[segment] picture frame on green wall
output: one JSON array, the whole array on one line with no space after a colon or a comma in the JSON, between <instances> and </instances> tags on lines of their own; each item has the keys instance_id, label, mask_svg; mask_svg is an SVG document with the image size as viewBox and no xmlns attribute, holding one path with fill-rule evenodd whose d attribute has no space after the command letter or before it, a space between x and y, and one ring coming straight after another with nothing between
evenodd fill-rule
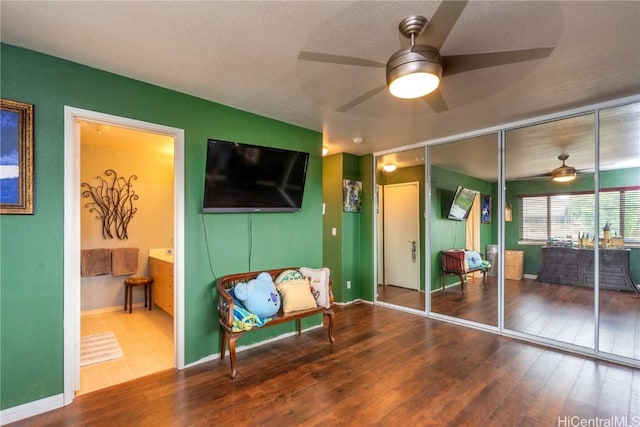
<instances>
[{"instance_id":1,"label":"picture frame on green wall","mask_svg":"<svg viewBox=\"0 0 640 427\"><path fill-rule=\"evenodd\" d=\"M486 224L491 224L491 207L492 209L491 203L492 199L491 195L483 194L481 196L481 223Z\"/></svg>"},{"instance_id":2,"label":"picture frame on green wall","mask_svg":"<svg viewBox=\"0 0 640 427\"><path fill-rule=\"evenodd\" d=\"M362 193L362 182L348 179L343 179L343 212L352 212L359 213L361 209Z\"/></svg>"},{"instance_id":3,"label":"picture frame on green wall","mask_svg":"<svg viewBox=\"0 0 640 427\"><path fill-rule=\"evenodd\" d=\"M0 214L33 214L33 105L12 100L0 99L1 106L0 113L0 164Z\"/></svg>"}]
</instances>

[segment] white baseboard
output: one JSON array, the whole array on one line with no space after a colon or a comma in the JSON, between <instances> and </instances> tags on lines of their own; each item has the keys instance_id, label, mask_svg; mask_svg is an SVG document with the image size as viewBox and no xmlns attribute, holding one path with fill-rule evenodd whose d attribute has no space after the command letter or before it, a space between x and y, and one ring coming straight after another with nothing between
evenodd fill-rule
<instances>
[{"instance_id":1,"label":"white baseboard","mask_svg":"<svg viewBox=\"0 0 640 427\"><path fill-rule=\"evenodd\" d=\"M57 395L45 398L0 411L0 425L5 425L34 416L56 409L60 408L64 406L64 395L62 394Z\"/></svg>"},{"instance_id":2,"label":"white baseboard","mask_svg":"<svg viewBox=\"0 0 640 427\"><path fill-rule=\"evenodd\" d=\"M345 306L357 303L366 303L373 304L373 302L371 301L360 299L356 299L354 300L353 300L345 302L333 302L332 304L341 306Z\"/></svg>"},{"instance_id":3,"label":"white baseboard","mask_svg":"<svg viewBox=\"0 0 640 427\"><path fill-rule=\"evenodd\" d=\"M445 286L445 289L456 286L458 286L460 285L460 281L456 281L458 282L454 282ZM431 292L432 293L442 291L442 287L441 286L436 289L432 289Z\"/></svg>"}]
</instances>

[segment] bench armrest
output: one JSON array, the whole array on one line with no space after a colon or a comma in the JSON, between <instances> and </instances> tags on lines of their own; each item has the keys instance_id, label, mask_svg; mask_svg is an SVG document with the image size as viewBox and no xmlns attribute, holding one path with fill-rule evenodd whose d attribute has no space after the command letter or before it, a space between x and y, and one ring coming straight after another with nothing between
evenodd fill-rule
<instances>
[{"instance_id":1,"label":"bench armrest","mask_svg":"<svg viewBox=\"0 0 640 427\"><path fill-rule=\"evenodd\" d=\"M458 274L462 273L466 273L465 264L465 251L461 249L456 249L452 250L442 250L442 270L445 272Z\"/></svg>"}]
</instances>

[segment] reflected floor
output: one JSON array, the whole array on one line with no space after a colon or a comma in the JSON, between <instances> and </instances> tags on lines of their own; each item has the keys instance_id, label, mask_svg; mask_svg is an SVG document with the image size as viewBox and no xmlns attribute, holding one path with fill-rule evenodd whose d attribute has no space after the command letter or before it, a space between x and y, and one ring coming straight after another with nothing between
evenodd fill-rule
<instances>
[{"instance_id":1,"label":"reflected floor","mask_svg":"<svg viewBox=\"0 0 640 427\"><path fill-rule=\"evenodd\" d=\"M505 311L505 327L509 329L590 348L594 347L594 294L593 289L574 286L542 283L528 278L523 281L507 281ZM640 359L640 295L633 292L600 290L600 351L636 359Z\"/></svg>"},{"instance_id":2,"label":"reflected floor","mask_svg":"<svg viewBox=\"0 0 640 427\"><path fill-rule=\"evenodd\" d=\"M483 285L481 278L468 278L465 287L465 295L461 294L459 284L449 286L443 290L439 290L432 292L431 296L432 300L431 305L433 312L493 326L497 326L498 301L497 287L496 285L497 281L495 277L486 277L486 285Z\"/></svg>"},{"instance_id":3,"label":"reflected floor","mask_svg":"<svg viewBox=\"0 0 640 427\"><path fill-rule=\"evenodd\" d=\"M377 300L391 304L424 311L425 309L425 293L414 289L410 289L388 284L379 284L377 291Z\"/></svg>"},{"instance_id":4,"label":"reflected floor","mask_svg":"<svg viewBox=\"0 0 640 427\"><path fill-rule=\"evenodd\" d=\"M541 283L532 279L506 280L505 309L505 328L511 330L590 348L594 347L594 294L592 289L573 286ZM600 294L600 351L640 360L640 295L630 292L602 290ZM444 291L438 290L431 294L433 312L490 325L497 325L497 297L496 278L488 276L486 286L482 285L481 277L468 279L463 296L458 285L447 287ZM378 301L424 311L424 293L390 285L378 285Z\"/></svg>"}]
</instances>

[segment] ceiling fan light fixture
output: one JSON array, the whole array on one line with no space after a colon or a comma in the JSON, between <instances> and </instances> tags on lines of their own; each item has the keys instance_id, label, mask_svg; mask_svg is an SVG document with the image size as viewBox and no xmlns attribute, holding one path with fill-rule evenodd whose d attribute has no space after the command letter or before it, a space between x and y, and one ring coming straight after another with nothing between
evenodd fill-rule
<instances>
[{"instance_id":1,"label":"ceiling fan light fixture","mask_svg":"<svg viewBox=\"0 0 640 427\"><path fill-rule=\"evenodd\" d=\"M442 69L441 58L437 50L429 46L423 45L418 45L406 49L402 49L394 54L387 63L386 72L387 85L390 93L396 97L406 99L412 99L422 97L432 92L438 88L442 74Z\"/></svg>"},{"instance_id":2,"label":"ceiling fan light fixture","mask_svg":"<svg viewBox=\"0 0 640 427\"><path fill-rule=\"evenodd\" d=\"M439 77L433 74L420 72L422 73L413 73L398 77L389 84L389 91L393 96L404 99L413 99L422 97L434 91L439 85Z\"/></svg>"},{"instance_id":3,"label":"ceiling fan light fixture","mask_svg":"<svg viewBox=\"0 0 640 427\"><path fill-rule=\"evenodd\" d=\"M576 169L572 167L565 165L565 161L570 156L562 154L558 156L558 159L562 161L562 166L554 169L551 174L552 180L555 182L569 182L575 180L576 176Z\"/></svg>"},{"instance_id":4,"label":"ceiling fan light fixture","mask_svg":"<svg viewBox=\"0 0 640 427\"><path fill-rule=\"evenodd\" d=\"M573 181L576 177L576 170L571 167L563 166L565 167L560 167L553 170L552 175L552 180L556 182L568 182Z\"/></svg>"}]
</instances>

